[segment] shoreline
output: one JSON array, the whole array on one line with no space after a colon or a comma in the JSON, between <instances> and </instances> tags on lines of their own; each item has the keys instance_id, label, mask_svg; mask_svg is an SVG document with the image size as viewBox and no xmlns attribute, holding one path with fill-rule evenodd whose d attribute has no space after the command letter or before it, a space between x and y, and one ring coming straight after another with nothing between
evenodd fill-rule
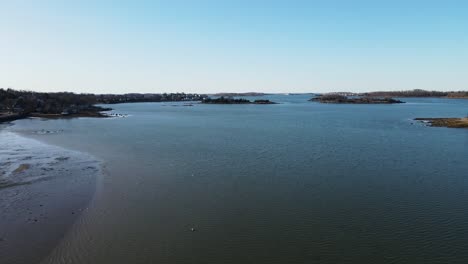
<instances>
[{"instance_id":1,"label":"shoreline","mask_svg":"<svg viewBox=\"0 0 468 264\"><path fill-rule=\"evenodd\" d=\"M5 253L0 256L0 263L38 263L49 255L81 217L83 212L89 205L95 194L98 180L103 175L103 162L90 154L68 149L42 142L42 141L0 128L0 141L3 147L0 151L0 198L2 202L0 206L0 227L0 251Z\"/></svg>"},{"instance_id":2,"label":"shoreline","mask_svg":"<svg viewBox=\"0 0 468 264\"><path fill-rule=\"evenodd\" d=\"M415 118L414 120L423 122L428 123L432 127L437 127L458 128L468 128L468 117L464 117L466 118Z\"/></svg>"},{"instance_id":3,"label":"shoreline","mask_svg":"<svg viewBox=\"0 0 468 264\"><path fill-rule=\"evenodd\" d=\"M81 113L65 115L59 114L49 114L33 113L27 116L28 117L34 117L50 119L60 119L75 118L84 117L103 118L108 118L109 116L100 112L90 112L88 113Z\"/></svg>"},{"instance_id":4,"label":"shoreline","mask_svg":"<svg viewBox=\"0 0 468 264\"><path fill-rule=\"evenodd\" d=\"M68 115L54 114L40 114L34 113L36 114L24 115L10 115L6 117L2 116L0 116L0 124L5 123L11 122L32 117L48 119L67 119L83 117L98 118L106 118L113 117L102 113L97 113L75 114Z\"/></svg>"},{"instance_id":5,"label":"shoreline","mask_svg":"<svg viewBox=\"0 0 468 264\"><path fill-rule=\"evenodd\" d=\"M7 114L5 115L0 115L0 124L6 122L10 122L21 119L26 118L26 116L17 114Z\"/></svg>"},{"instance_id":6,"label":"shoreline","mask_svg":"<svg viewBox=\"0 0 468 264\"><path fill-rule=\"evenodd\" d=\"M83 117L104 118L110 117L103 112L114 110L112 108L93 105L79 110L69 111L64 111L60 113L54 112L56 113L48 113L40 112L37 110L34 112L10 112L0 111L0 124L13 121L31 117L45 118L50 119L62 119Z\"/></svg>"},{"instance_id":7,"label":"shoreline","mask_svg":"<svg viewBox=\"0 0 468 264\"><path fill-rule=\"evenodd\" d=\"M50 119L67 119L84 117L97 118L107 118L112 117L105 114L101 111L99 112L91 112L72 114L67 115L57 114L49 114L33 113L25 115L14 114L2 116L0 116L0 124L14 121L32 117ZM105 110L103 111L107 111L109 110Z\"/></svg>"}]
</instances>

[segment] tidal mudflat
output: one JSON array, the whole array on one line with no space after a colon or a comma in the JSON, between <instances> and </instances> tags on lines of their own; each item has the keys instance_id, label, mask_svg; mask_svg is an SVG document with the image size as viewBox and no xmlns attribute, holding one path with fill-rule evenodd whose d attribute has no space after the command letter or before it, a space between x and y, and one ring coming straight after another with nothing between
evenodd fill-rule
<instances>
[{"instance_id":1,"label":"tidal mudflat","mask_svg":"<svg viewBox=\"0 0 468 264\"><path fill-rule=\"evenodd\" d=\"M90 155L53 146L9 132L0 130L0 251L0 263L4 264L17 263L37 263L45 257L59 242L71 226L86 208L94 193L96 178L101 172L101 162Z\"/></svg>"}]
</instances>

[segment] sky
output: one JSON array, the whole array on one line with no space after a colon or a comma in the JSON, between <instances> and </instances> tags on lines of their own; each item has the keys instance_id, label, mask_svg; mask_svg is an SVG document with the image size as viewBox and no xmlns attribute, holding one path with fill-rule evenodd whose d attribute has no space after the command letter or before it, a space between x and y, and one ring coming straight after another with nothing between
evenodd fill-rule
<instances>
[{"instance_id":1,"label":"sky","mask_svg":"<svg viewBox=\"0 0 468 264\"><path fill-rule=\"evenodd\" d=\"M300 1L224 0L118 1L0 0L0 87L39 91L68 91L80 93L129 93L194 92L201 93L254 91L275 93L300 92L362 91L419 89L436 90L468 90L468 0L394 0L390 1L364 0L316 0Z\"/></svg>"}]
</instances>

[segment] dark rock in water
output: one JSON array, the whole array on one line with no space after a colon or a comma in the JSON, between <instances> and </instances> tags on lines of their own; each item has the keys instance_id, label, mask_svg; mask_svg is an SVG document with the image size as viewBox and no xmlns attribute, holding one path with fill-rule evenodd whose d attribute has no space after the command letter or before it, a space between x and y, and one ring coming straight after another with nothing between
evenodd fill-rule
<instances>
[{"instance_id":1,"label":"dark rock in water","mask_svg":"<svg viewBox=\"0 0 468 264\"><path fill-rule=\"evenodd\" d=\"M261 99L263 100L254 100L253 104L278 104L275 102L273 102L269 100L265 100Z\"/></svg>"},{"instance_id":2,"label":"dark rock in water","mask_svg":"<svg viewBox=\"0 0 468 264\"><path fill-rule=\"evenodd\" d=\"M69 159L71 157L58 157L56 158L55 159L55 160L60 161L64 161Z\"/></svg>"}]
</instances>

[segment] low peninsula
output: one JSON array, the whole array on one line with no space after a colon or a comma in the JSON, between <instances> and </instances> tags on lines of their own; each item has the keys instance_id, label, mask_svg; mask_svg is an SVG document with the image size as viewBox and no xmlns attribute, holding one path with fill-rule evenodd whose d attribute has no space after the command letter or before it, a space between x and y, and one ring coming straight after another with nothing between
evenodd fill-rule
<instances>
[{"instance_id":1,"label":"low peninsula","mask_svg":"<svg viewBox=\"0 0 468 264\"><path fill-rule=\"evenodd\" d=\"M237 98L227 97L221 96L221 97L213 99L214 98L206 98L202 100L202 103L207 104L278 104L275 102L273 102L269 100L263 99L262 99L251 101L247 99L241 98Z\"/></svg>"},{"instance_id":2,"label":"low peninsula","mask_svg":"<svg viewBox=\"0 0 468 264\"><path fill-rule=\"evenodd\" d=\"M30 117L50 118L54 119L61 118L88 117L108 117L110 116L101 112L105 111L109 111L113 109L98 106L95 104L111 104L130 103L155 102L200 101L208 96L201 94L174 93L152 94L78 94L67 92L63 92L49 93L43 92L23 91L11 89L0 89L0 123L13 121L19 119Z\"/></svg>"},{"instance_id":3,"label":"low peninsula","mask_svg":"<svg viewBox=\"0 0 468 264\"><path fill-rule=\"evenodd\" d=\"M413 120L425 122L430 124L430 126L437 127L459 128L468 128L468 117L463 117L465 118L416 118Z\"/></svg>"},{"instance_id":4,"label":"low peninsula","mask_svg":"<svg viewBox=\"0 0 468 264\"><path fill-rule=\"evenodd\" d=\"M310 99L309 101L315 101L320 103L339 104L396 104L403 103L405 102L395 99L386 97L382 98L378 97L348 97L343 95L335 94L324 94L326 95L321 95Z\"/></svg>"},{"instance_id":5,"label":"low peninsula","mask_svg":"<svg viewBox=\"0 0 468 264\"><path fill-rule=\"evenodd\" d=\"M399 91L378 91L356 94L360 96L373 97L396 97L400 98L404 97L425 98L437 98L460 99L468 99L468 91L431 91L419 89L413 89L415 90Z\"/></svg>"},{"instance_id":6,"label":"low peninsula","mask_svg":"<svg viewBox=\"0 0 468 264\"><path fill-rule=\"evenodd\" d=\"M411 90L391 91L375 91L359 93L353 92L338 92L328 93L324 95L328 95L332 94L335 95L339 95L353 97L374 97L387 98L385 97L394 98L436 98L459 99L468 99L468 91L432 91L420 89L415 89Z\"/></svg>"},{"instance_id":7,"label":"low peninsula","mask_svg":"<svg viewBox=\"0 0 468 264\"><path fill-rule=\"evenodd\" d=\"M0 122L6 122L29 117L54 118L90 117L106 117L108 116L100 112L112 110L111 108L107 108L96 106L98 102L95 95L89 94L77 94L64 92L56 93L44 93L25 91L19 91L11 89L0 89Z\"/></svg>"}]
</instances>

